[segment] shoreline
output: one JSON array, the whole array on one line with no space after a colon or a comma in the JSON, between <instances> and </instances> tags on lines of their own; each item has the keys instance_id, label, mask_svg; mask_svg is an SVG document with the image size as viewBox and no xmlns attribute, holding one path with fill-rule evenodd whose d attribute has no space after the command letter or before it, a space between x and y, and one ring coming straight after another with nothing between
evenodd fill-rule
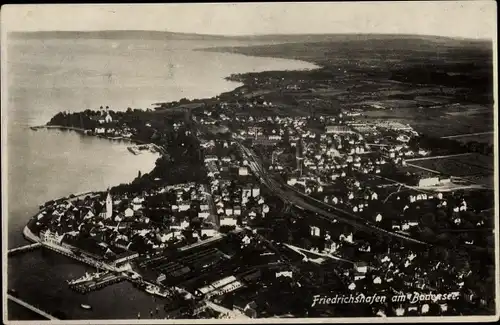
<instances>
[{"instance_id":1,"label":"shoreline","mask_svg":"<svg viewBox=\"0 0 500 325\"><path fill-rule=\"evenodd\" d=\"M300 70L295 69L291 70L277 70L280 71L297 71L312 70L323 69L326 67L317 62L309 61L303 59L299 59L268 56L266 55L251 55L234 51L230 51L234 48L245 47L252 47L255 45L250 45L246 46L221 47L217 46L215 47L199 48L195 49L192 51L206 52L217 53L221 53L251 57L261 58L265 58L281 60L288 60L300 62L309 64L315 66L311 68L307 68ZM254 72L249 72L237 73L240 74L255 73L266 72L264 71L252 71ZM275 43L271 45L277 45L290 44L287 42L282 43ZM231 75L224 78L226 79L231 77Z\"/></svg>"},{"instance_id":2,"label":"shoreline","mask_svg":"<svg viewBox=\"0 0 500 325\"><path fill-rule=\"evenodd\" d=\"M39 237L34 234L29 227L28 223L23 229L23 235L25 239L32 242L37 243L41 241ZM31 222L31 219L30 220Z\"/></svg>"},{"instance_id":3,"label":"shoreline","mask_svg":"<svg viewBox=\"0 0 500 325\"><path fill-rule=\"evenodd\" d=\"M112 137L95 134L90 134L90 130L85 130L85 129L67 126L55 125L37 125L35 126L30 126L29 128L34 131L41 129L46 129L50 130L51 129L62 130L73 131L81 134L87 136L104 139L112 141L119 141L128 142L134 145L151 145L161 154L165 154L164 150L159 146L153 143L149 143L142 141L134 139L123 137Z\"/></svg>"}]
</instances>

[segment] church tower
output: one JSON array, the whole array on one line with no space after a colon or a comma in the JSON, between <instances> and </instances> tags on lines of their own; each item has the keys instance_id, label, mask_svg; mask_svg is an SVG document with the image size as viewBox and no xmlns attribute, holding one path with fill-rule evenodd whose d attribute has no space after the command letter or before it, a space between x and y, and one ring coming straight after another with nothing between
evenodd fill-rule
<instances>
[{"instance_id":1,"label":"church tower","mask_svg":"<svg viewBox=\"0 0 500 325\"><path fill-rule=\"evenodd\" d=\"M112 200L111 196L109 191L108 191L106 199L106 219L110 219L112 216L113 209Z\"/></svg>"}]
</instances>

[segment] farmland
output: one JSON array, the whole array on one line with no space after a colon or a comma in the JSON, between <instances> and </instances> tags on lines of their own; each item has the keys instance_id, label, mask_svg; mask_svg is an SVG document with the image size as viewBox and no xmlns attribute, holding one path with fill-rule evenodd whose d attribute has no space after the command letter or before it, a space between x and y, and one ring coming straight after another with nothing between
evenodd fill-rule
<instances>
[{"instance_id":1,"label":"farmland","mask_svg":"<svg viewBox=\"0 0 500 325\"><path fill-rule=\"evenodd\" d=\"M447 176L464 177L468 176L481 177L486 177L493 174L493 167L494 162L492 157L473 153L471 154L432 159L415 160L408 164L412 166L419 167L436 171L443 175Z\"/></svg>"}]
</instances>

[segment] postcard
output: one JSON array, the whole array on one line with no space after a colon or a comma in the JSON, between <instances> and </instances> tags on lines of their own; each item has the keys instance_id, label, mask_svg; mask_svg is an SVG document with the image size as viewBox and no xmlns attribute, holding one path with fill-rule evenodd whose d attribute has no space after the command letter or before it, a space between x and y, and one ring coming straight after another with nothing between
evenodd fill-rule
<instances>
[{"instance_id":1,"label":"postcard","mask_svg":"<svg viewBox=\"0 0 500 325\"><path fill-rule=\"evenodd\" d=\"M459 321L477 322L498 320L498 123L496 3L491 1L376 2L266 3L86 4L5 5L1 8L2 140L3 322L10 324L89 324L411 322Z\"/></svg>"}]
</instances>

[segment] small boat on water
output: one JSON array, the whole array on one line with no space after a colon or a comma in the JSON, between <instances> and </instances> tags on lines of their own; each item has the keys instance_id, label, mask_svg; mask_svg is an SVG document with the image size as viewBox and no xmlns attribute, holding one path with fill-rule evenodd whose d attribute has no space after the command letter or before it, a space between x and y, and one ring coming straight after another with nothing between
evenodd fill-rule
<instances>
[{"instance_id":1,"label":"small boat on water","mask_svg":"<svg viewBox=\"0 0 500 325\"><path fill-rule=\"evenodd\" d=\"M127 149L132 153L135 155L141 154L140 153L140 151L135 147L129 146Z\"/></svg>"},{"instance_id":2,"label":"small boat on water","mask_svg":"<svg viewBox=\"0 0 500 325\"><path fill-rule=\"evenodd\" d=\"M103 275L103 273L102 273L98 271L98 272L91 274L90 275L87 271L85 274L85 275L77 279L72 280L66 282L70 285L76 285L82 283L91 281L96 279Z\"/></svg>"},{"instance_id":3,"label":"small boat on water","mask_svg":"<svg viewBox=\"0 0 500 325\"><path fill-rule=\"evenodd\" d=\"M152 285L148 285L145 289L145 291L151 294L163 297L167 297L169 294L170 293L166 290L162 290L160 287Z\"/></svg>"},{"instance_id":4,"label":"small boat on water","mask_svg":"<svg viewBox=\"0 0 500 325\"><path fill-rule=\"evenodd\" d=\"M92 309L91 308L91 306L87 304L81 304L81 308L88 310Z\"/></svg>"}]
</instances>

